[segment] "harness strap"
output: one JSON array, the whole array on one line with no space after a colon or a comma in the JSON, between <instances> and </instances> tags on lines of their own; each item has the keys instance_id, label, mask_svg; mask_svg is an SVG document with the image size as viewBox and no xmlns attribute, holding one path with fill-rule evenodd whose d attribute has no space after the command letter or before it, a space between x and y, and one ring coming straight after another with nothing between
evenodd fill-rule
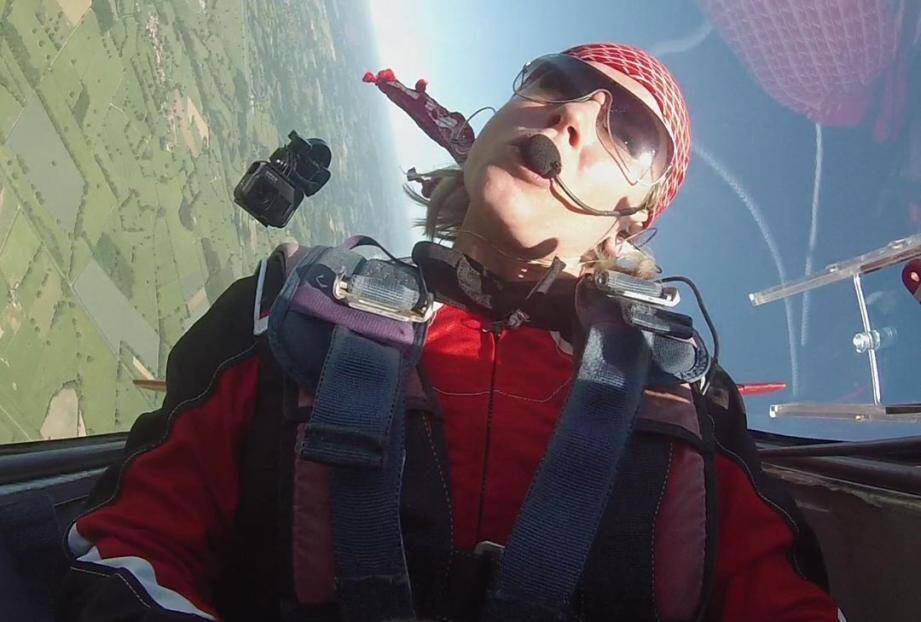
<instances>
[{"instance_id":1,"label":"harness strap","mask_svg":"<svg viewBox=\"0 0 921 622\"><path fill-rule=\"evenodd\" d=\"M395 416L395 409L403 410L399 392L401 388L403 367L400 352L395 349L366 338L338 324L334 329L321 374L309 423L309 433L304 440L300 453L303 458L339 466L357 467L363 475L367 467L389 468L387 445L403 445L399 433L394 434L392 426L401 416Z\"/></svg>"},{"instance_id":2,"label":"harness strap","mask_svg":"<svg viewBox=\"0 0 921 622\"><path fill-rule=\"evenodd\" d=\"M628 620L632 622L658 622L655 594L655 529L669 474L674 441L661 435L638 432L632 435L627 456L623 462L590 555L585 566L578 601L573 603L581 619L598 620Z\"/></svg>"},{"instance_id":3,"label":"harness strap","mask_svg":"<svg viewBox=\"0 0 921 622\"><path fill-rule=\"evenodd\" d=\"M312 249L298 261L269 315L268 337L286 373L308 388L315 382L313 408L298 449L299 458L331 465L330 512L337 598L343 619L349 622L368 622L415 618L400 521L400 504L405 451L404 385L421 354L426 324L413 324L339 302L333 291L342 278L355 279L355 294L374 297L374 303L388 307L395 301L415 304L415 299L425 292L421 275L411 274L406 266L363 258L351 249L374 241L356 236L337 248Z\"/></svg>"},{"instance_id":4,"label":"harness strap","mask_svg":"<svg viewBox=\"0 0 921 622\"><path fill-rule=\"evenodd\" d=\"M269 314L268 339L284 372L313 394L313 407L297 452L300 458L331 465L330 513L337 596L343 620L350 622L414 619L415 613L401 526L401 488L406 455L404 397L406 380L420 356L426 327L343 303L333 293L343 277L353 278L353 285L387 307L412 302L404 290L415 286L413 274L376 260L365 260L349 249L363 240L353 239L337 249L316 248L302 254ZM481 618L486 621L565 620L574 610L573 598L607 507L633 498L617 483L645 386L660 376L666 384L703 369L706 359L695 356L687 342L657 343L656 336L612 311L610 298L577 293L576 311L587 335L570 395L502 557ZM652 604L651 578L637 601ZM466 569L482 577L481 560ZM420 274L419 297L428 297ZM646 554L651 551L648 537L641 547ZM622 551L627 558L638 559L638 554ZM636 575L650 577L651 568Z\"/></svg>"},{"instance_id":5,"label":"harness strap","mask_svg":"<svg viewBox=\"0 0 921 622\"><path fill-rule=\"evenodd\" d=\"M565 620L569 614L569 603L582 573L608 500L631 433L650 367L650 346L644 333L617 320L590 321L585 348L571 392L503 555L496 584L488 598L484 618L487 622Z\"/></svg>"},{"instance_id":6,"label":"harness strap","mask_svg":"<svg viewBox=\"0 0 921 622\"><path fill-rule=\"evenodd\" d=\"M660 608L656 591L658 566L671 563L668 557L659 560L655 534L662 526L659 514L668 505L663 496L670 479L673 452L679 442L672 431L644 431L638 418L577 589L571 601L571 620L629 620L633 622L655 622ZM424 620L480 621L487 590L493 583L500 557L495 550L471 551L453 549L450 531L450 502L441 466L447 460L439 418L414 414L407 420L407 460L403 501L403 523L417 615ZM444 521L432 520L433 516L444 516ZM645 395L643 400L655 399Z\"/></svg>"},{"instance_id":7,"label":"harness strap","mask_svg":"<svg viewBox=\"0 0 921 622\"><path fill-rule=\"evenodd\" d=\"M331 487L331 521L337 580L337 595L346 620L357 621L412 617L413 608L400 524L400 496L404 451L404 424L401 375L405 372L405 364L396 350L358 335L338 325L334 330L317 393L307 435L301 449L301 457L334 465Z\"/></svg>"},{"instance_id":8,"label":"harness strap","mask_svg":"<svg viewBox=\"0 0 921 622\"><path fill-rule=\"evenodd\" d=\"M288 581L288 574L279 569L278 559L284 557L287 549L281 541L275 517L286 504L284 494L286 487L281 481L290 469L290 450L285 447L286 442L293 444L293 438L288 438L280 416L282 398L283 376L272 355L264 336L255 339L259 360L259 389L253 417L248 427L240 453L240 503L225 548L227 555L214 588L214 601L224 622L236 622L264 618L278 609L280 583ZM254 307L268 310L284 283L284 257L274 252L270 258L260 265ZM262 317L262 313L256 312L254 316Z\"/></svg>"}]
</instances>

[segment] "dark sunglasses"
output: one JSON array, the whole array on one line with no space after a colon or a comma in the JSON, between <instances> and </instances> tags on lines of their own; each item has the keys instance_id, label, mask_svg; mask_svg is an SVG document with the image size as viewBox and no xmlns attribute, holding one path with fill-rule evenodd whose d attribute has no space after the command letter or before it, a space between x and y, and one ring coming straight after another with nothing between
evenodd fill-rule
<instances>
[{"instance_id":1,"label":"dark sunglasses","mask_svg":"<svg viewBox=\"0 0 921 622\"><path fill-rule=\"evenodd\" d=\"M514 81L514 93L522 98L540 103L557 104L587 100L601 90L608 94L607 100L597 120L598 137L631 184L653 185L665 177L671 166L674 154L674 142L670 132L658 115L645 103L625 87L588 63L568 55L554 54L540 57L525 65Z\"/></svg>"}]
</instances>

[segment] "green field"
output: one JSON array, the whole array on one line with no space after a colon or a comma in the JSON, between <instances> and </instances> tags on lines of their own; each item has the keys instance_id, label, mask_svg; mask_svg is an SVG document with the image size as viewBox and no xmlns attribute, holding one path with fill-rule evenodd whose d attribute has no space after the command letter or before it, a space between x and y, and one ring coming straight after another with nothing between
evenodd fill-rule
<instances>
[{"instance_id":1,"label":"green field","mask_svg":"<svg viewBox=\"0 0 921 622\"><path fill-rule=\"evenodd\" d=\"M22 168L27 171L26 176L30 183L37 189L40 207L47 209L64 233L70 234L74 227L80 200L83 193L84 180L75 166L38 98L33 98L21 113L19 120L7 139L7 146L20 157Z\"/></svg>"},{"instance_id":2,"label":"green field","mask_svg":"<svg viewBox=\"0 0 921 622\"><path fill-rule=\"evenodd\" d=\"M76 391L79 413L88 434L127 429L138 415L157 406L163 395L138 390L131 381L149 375L163 377L170 347L234 279L252 272L260 259L282 240L294 238L303 243L337 243L351 233L371 233L387 244L406 239L398 190L384 172L392 168L379 93L359 80L365 70L377 68L365 4L341 0L249 0L240 3L215 0L0 0L0 443L40 438L52 398L64 389ZM307 200L285 231L267 231L232 203L232 189L250 161L267 157L293 128L307 136L322 136L333 148L333 179L321 193Z\"/></svg>"},{"instance_id":3,"label":"green field","mask_svg":"<svg viewBox=\"0 0 921 622\"><path fill-rule=\"evenodd\" d=\"M33 231L26 217L20 213L14 218L11 229L6 238L0 257L0 269L9 284L15 287L23 280L40 248L40 240Z\"/></svg>"}]
</instances>

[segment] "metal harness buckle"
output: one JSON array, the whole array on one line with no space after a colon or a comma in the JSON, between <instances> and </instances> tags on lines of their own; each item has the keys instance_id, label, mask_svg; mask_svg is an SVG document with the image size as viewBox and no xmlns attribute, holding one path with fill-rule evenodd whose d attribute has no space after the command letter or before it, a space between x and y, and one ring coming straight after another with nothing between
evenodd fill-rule
<instances>
[{"instance_id":1,"label":"metal harness buckle","mask_svg":"<svg viewBox=\"0 0 921 622\"><path fill-rule=\"evenodd\" d=\"M675 307L681 301L677 288L653 281L642 279L612 270L600 270L594 273L594 280L596 287L607 295L667 308Z\"/></svg>"},{"instance_id":2,"label":"metal harness buckle","mask_svg":"<svg viewBox=\"0 0 921 622\"><path fill-rule=\"evenodd\" d=\"M429 293L424 301L417 303L418 292L410 288L397 284L388 286L376 278L360 275L351 275L339 274L333 284L332 293L335 298L342 301L349 307L404 322L427 323L434 314L434 296Z\"/></svg>"}]
</instances>

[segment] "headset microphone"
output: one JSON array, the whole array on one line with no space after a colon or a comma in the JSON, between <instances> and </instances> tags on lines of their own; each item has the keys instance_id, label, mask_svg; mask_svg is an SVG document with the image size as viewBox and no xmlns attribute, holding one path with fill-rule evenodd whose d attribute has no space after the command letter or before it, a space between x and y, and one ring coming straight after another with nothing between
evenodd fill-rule
<instances>
[{"instance_id":1,"label":"headset microphone","mask_svg":"<svg viewBox=\"0 0 921 622\"><path fill-rule=\"evenodd\" d=\"M578 198L562 181L559 176L562 169L561 158L559 151L551 139L543 134L535 134L524 144L522 151L525 162L530 169L539 175L558 184L565 194L580 208L590 214L601 216L628 216L640 211L643 207L609 210L600 210L590 207Z\"/></svg>"},{"instance_id":2,"label":"headset microphone","mask_svg":"<svg viewBox=\"0 0 921 622\"><path fill-rule=\"evenodd\" d=\"M544 178L551 179L559 175L562 167L560 154L554 142L543 134L535 134L523 145L523 153L524 159L529 168Z\"/></svg>"}]
</instances>

